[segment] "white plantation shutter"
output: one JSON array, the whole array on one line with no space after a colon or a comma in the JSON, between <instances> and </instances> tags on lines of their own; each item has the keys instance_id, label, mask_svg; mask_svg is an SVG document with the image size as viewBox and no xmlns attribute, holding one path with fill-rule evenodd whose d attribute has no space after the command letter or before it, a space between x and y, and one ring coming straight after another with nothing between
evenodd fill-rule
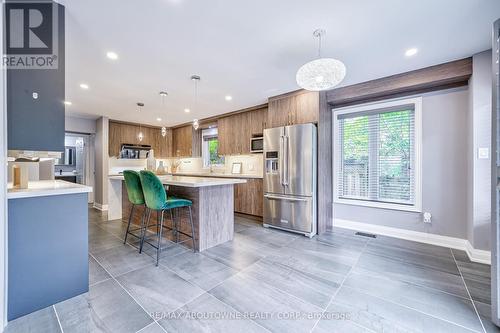
<instances>
[{"instance_id":1,"label":"white plantation shutter","mask_svg":"<svg viewBox=\"0 0 500 333\"><path fill-rule=\"evenodd\" d=\"M337 198L344 199L395 204L412 206L416 205L416 154L415 105L411 103L376 109L345 113L334 114L336 122L336 146L337 166L336 170Z\"/></svg>"}]
</instances>

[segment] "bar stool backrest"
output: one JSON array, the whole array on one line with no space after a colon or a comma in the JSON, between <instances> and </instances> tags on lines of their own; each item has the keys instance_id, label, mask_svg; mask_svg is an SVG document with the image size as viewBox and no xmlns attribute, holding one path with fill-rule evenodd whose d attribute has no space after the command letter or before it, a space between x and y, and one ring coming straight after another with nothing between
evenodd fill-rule
<instances>
[{"instance_id":1,"label":"bar stool backrest","mask_svg":"<svg viewBox=\"0 0 500 333\"><path fill-rule=\"evenodd\" d=\"M161 181L153 172L149 171L140 171L140 177L142 185L146 206L151 209L156 210L162 210L166 202L167 196L166 192Z\"/></svg>"},{"instance_id":2,"label":"bar stool backrest","mask_svg":"<svg viewBox=\"0 0 500 333\"><path fill-rule=\"evenodd\" d=\"M145 204L145 201L142 187L140 177L138 172L130 170L125 170L123 173L125 180L126 189L127 187L128 198L131 203L135 205L141 205Z\"/></svg>"}]
</instances>

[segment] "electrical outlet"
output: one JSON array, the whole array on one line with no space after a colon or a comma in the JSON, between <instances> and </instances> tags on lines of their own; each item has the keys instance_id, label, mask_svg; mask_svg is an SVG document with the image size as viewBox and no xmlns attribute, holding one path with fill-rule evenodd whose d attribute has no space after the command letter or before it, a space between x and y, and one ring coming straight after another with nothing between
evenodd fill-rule
<instances>
[{"instance_id":1,"label":"electrical outlet","mask_svg":"<svg viewBox=\"0 0 500 333\"><path fill-rule=\"evenodd\" d=\"M431 218L432 220L432 216L431 213L427 212L426 211L423 215L423 222L426 223L430 223L428 224L432 223Z\"/></svg>"}]
</instances>

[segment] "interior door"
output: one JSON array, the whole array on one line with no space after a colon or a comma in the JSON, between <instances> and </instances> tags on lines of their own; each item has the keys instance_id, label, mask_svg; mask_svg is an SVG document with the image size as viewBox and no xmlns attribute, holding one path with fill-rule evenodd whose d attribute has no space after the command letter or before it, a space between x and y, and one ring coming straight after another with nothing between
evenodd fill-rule
<instances>
[{"instance_id":1,"label":"interior door","mask_svg":"<svg viewBox=\"0 0 500 333\"><path fill-rule=\"evenodd\" d=\"M306 196L312 196L314 192L314 183L316 147L316 127L312 124L302 124L300 125L287 126L285 129L285 154L284 158L285 170L285 194L289 195Z\"/></svg>"}]
</instances>

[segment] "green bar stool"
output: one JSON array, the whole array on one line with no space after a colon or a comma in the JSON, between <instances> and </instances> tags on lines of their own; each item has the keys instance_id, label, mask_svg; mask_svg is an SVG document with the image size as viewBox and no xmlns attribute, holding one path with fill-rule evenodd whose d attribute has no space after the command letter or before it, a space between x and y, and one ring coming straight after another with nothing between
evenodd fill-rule
<instances>
[{"instance_id":1,"label":"green bar stool","mask_svg":"<svg viewBox=\"0 0 500 333\"><path fill-rule=\"evenodd\" d=\"M137 238L142 239L142 232L146 210L145 201L144 197L139 173L135 171L129 170L125 170L123 173L125 181L125 185L127 189L128 199L132 206L124 239L124 244L126 244L127 238L129 234ZM134 210L138 206L144 206L144 211L142 215L141 222L141 227L136 229L130 230L131 221L133 216ZM141 235L139 236L133 233L138 230L141 230Z\"/></svg>"},{"instance_id":2,"label":"green bar stool","mask_svg":"<svg viewBox=\"0 0 500 333\"><path fill-rule=\"evenodd\" d=\"M160 218L160 225L157 229L157 245L151 243L146 240L146 232L143 232L140 247L140 251L142 251L143 243L145 241L156 249L157 255L156 262L156 266L158 266L160 254L162 249L161 244L162 234L164 226L164 212L169 211L172 219L173 229L176 235L181 232L177 230L177 223L174 222L172 210L178 208L187 208L189 212L190 223L191 227L191 235L184 234L192 238L193 252L196 252L195 243L195 233L192 216L192 201L185 199L171 197L167 197L166 191L161 181L155 174L150 171L140 171L140 178L143 190L146 206L148 209L145 226L145 231L147 230L151 213L151 211L155 211L159 212Z\"/></svg>"}]
</instances>

